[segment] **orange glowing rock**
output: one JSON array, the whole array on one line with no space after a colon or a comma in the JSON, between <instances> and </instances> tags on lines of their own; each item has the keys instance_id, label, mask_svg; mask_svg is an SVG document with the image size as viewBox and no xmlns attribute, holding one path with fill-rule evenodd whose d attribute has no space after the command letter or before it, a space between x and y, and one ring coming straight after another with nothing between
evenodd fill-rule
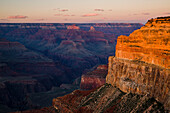
<instances>
[{"instance_id":1,"label":"orange glowing rock","mask_svg":"<svg viewBox=\"0 0 170 113\"><path fill-rule=\"evenodd\" d=\"M79 27L73 24L74 25L67 26L67 29L72 29L77 30L81 29Z\"/></svg>"},{"instance_id":2,"label":"orange glowing rock","mask_svg":"<svg viewBox=\"0 0 170 113\"><path fill-rule=\"evenodd\" d=\"M91 26L89 31L95 31L95 28L92 26Z\"/></svg>"},{"instance_id":3,"label":"orange glowing rock","mask_svg":"<svg viewBox=\"0 0 170 113\"><path fill-rule=\"evenodd\" d=\"M122 91L128 93L128 92L135 93L143 95L147 94L163 104L166 109L169 109L170 104L169 101L169 93L170 83L169 85L170 76L169 78L170 72L170 17L160 17L158 18L149 20L142 28L135 31L131 34L128 36L119 36L117 40L116 51L116 57L113 56L109 57L108 75L107 75L106 79L106 83L108 83L119 88Z\"/></svg>"},{"instance_id":4,"label":"orange glowing rock","mask_svg":"<svg viewBox=\"0 0 170 113\"><path fill-rule=\"evenodd\" d=\"M142 27L142 28L135 31L128 37L129 36L119 36L117 40L116 51L116 57L126 59L134 60L138 60L153 64L170 69L170 60L169 62L170 56L170 17L165 17L167 18L162 18L152 19L147 22L145 26Z\"/></svg>"}]
</instances>

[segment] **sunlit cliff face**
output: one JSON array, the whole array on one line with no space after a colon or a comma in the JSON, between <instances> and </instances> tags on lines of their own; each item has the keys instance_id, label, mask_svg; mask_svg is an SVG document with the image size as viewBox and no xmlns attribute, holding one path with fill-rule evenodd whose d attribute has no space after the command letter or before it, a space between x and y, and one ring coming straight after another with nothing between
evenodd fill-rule
<instances>
[{"instance_id":1,"label":"sunlit cliff face","mask_svg":"<svg viewBox=\"0 0 170 113\"><path fill-rule=\"evenodd\" d=\"M170 17L159 17L156 19L152 19L147 22L145 26L144 26L140 29L135 31L131 34L128 36L122 36L118 37L116 48L116 57L110 57L109 60L108 74L106 78L106 82L113 85L114 86L116 86L125 92L130 92L140 94L148 94L152 97L156 98L159 101L165 105L165 107L169 106L168 100L169 94L169 87L170 87L168 82L170 78L169 79L170 69L170 61L169 63L170 57L170 41L169 43L170 35Z\"/></svg>"},{"instance_id":2,"label":"sunlit cliff face","mask_svg":"<svg viewBox=\"0 0 170 113\"><path fill-rule=\"evenodd\" d=\"M118 39L116 49L116 57L121 58L144 61L148 63L154 64L170 69L170 61L169 63L170 55L169 57L170 51L170 40L169 42L170 36L170 17L166 18L164 18L152 19L147 22L145 26L144 26L140 29L133 32L129 37L125 36L120 36Z\"/></svg>"}]
</instances>

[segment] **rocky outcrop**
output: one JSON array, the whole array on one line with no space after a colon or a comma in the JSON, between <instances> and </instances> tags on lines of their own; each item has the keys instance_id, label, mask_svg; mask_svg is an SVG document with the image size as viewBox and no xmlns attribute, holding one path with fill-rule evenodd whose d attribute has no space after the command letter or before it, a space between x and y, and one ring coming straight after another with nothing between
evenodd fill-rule
<instances>
[{"instance_id":1,"label":"rocky outcrop","mask_svg":"<svg viewBox=\"0 0 170 113\"><path fill-rule=\"evenodd\" d=\"M70 29L79 30L80 28L74 24L66 27L68 28L66 29Z\"/></svg>"},{"instance_id":2,"label":"rocky outcrop","mask_svg":"<svg viewBox=\"0 0 170 113\"><path fill-rule=\"evenodd\" d=\"M62 97L59 97L55 99L53 99L53 106L58 112L63 113L67 112L72 113L97 113L102 113L100 112L109 113L130 113L128 112L134 113L141 112L139 113L146 112L165 112L163 105L155 100L154 98L151 98L147 95L140 95L129 93L124 93L120 90L117 88L107 84L104 85L96 90L84 91L77 90L69 94Z\"/></svg>"},{"instance_id":3,"label":"rocky outcrop","mask_svg":"<svg viewBox=\"0 0 170 113\"><path fill-rule=\"evenodd\" d=\"M95 28L93 26L91 26L89 31L93 31L91 32L95 31Z\"/></svg>"},{"instance_id":4,"label":"rocky outcrop","mask_svg":"<svg viewBox=\"0 0 170 113\"><path fill-rule=\"evenodd\" d=\"M80 88L83 89L89 90L97 88L103 85L103 83L104 85L106 81L105 79L108 71L107 69L107 65L99 65L96 69L92 71L82 75L81 79Z\"/></svg>"},{"instance_id":5,"label":"rocky outcrop","mask_svg":"<svg viewBox=\"0 0 170 113\"><path fill-rule=\"evenodd\" d=\"M121 90L128 93L128 92L135 93L143 95L147 94L155 98L162 103L164 103L167 107L169 103L169 76L170 70L151 64L149 64L144 62L136 61L132 61L125 59L121 59L114 57L109 57L109 65L108 70L109 68L108 74L106 78L106 82L113 85L114 86L116 86Z\"/></svg>"},{"instance_id":6,"label":"rocky outcrop","mask_svg":"<svg viewBox=\"0 0 170 113\"><path fill-rule=\"evenodd\" d=\"M169 57L170 51L170 41L169 43L170 35L170 17L163 17L165 18L160 18L152 19L147 22L145 26L140 29L135 31L127 37L128 36L122 36L118 37L117 41L116 50L116 57L109 57L109 61L108 74L106 78L106 82L115 86L119 88L123 91L127 93L131 92L143 95L147 94L151 97L153 97L160 102L163 103L166 108L168 110L170 105L169 100L170 100L169 96L170 92L169 93L170 83L169 85L170 77L170 72L169 68L170 64L169 62L170 56Z\"/></svg>"},{"instance_id":7,"label":"rocky outcrop","mask_svg":"<svg viewBox=\"0 0 170 113\"><path fill-rule=\"evenodd\" d=\"M116 50L116 57L126 59L134 60L138 60L153 64L170 69L170 31L170 17L166 17L168 18L160 18L152 19L147 22L145 26L142 27L142 28L135 31L128 36L122 36L118 37L117 41Z\"/></svg>"}]
</instances>

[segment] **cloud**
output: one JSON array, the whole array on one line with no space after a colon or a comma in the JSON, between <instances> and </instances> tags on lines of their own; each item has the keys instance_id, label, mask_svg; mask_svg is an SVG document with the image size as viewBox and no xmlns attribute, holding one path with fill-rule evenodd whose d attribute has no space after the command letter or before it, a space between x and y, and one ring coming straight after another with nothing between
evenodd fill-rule
<instances>
[{"instance_id":1,"label":"cloud","mask_svg":"<svg viewBox=\"0 0 170 113\"><path fill-rule=\"evenodd\" d=\"M107 10L110 11L112 11L112 9Z\"/></svg>"},{"instance_id":2,"label":"cloud","mask_svg":"<svg viewBox=\"0 0 170 113\"><path fill-rule=\"evenodd\" d=\"M46 19L35 19L35 21L44 21Z\"/></svg>"},{"instance_id":3,"label":"cloud","mask_svg":"<svg viewBox=\"0 0 170 113\"><path fill-rule=\"evenodd\" d=\"M142 15L150 15L150 13L142 13Z\"/></svg>"},{"instance_id":4,"label":"cloud","mask_svg":"<svg viewBox=\"0 0 170 113\"><path fill-rule=\"evenodd\" d=\"M62 16L62 14L56 14L53 16Z\"/></svg>"},{"instance_id":5,"label":"cloud","mask_svg":"<svg viewBox=\"0 0 170 113\"><path fill-rule=\"evenodd\" d=\"M150 15L150 13L141 13L137 14L139 13L135 13L132 15Z\"/></svg>"},{"instance_id":6,"label":"cloud","mask_svg":"<svg viewBox=\"0 0 170 113\"><path fill-rule=\"evenodd\" d=\"M170 13L167 12L163 14L170 15Z\"/></svg>"},{"instance_id":7,"label":"cloud","mask_svg":"<svg viewBox=\"0 0 170 113\"><path fill-rule=\"evenodd\" d=\"M94 11L104 11L104 9L94 9Z\"/></svg>"},{"instance_id":8,"label":"cloud","mask_svg":"<svg viewBox=\"0 0 170 113\"><path fill-rule=\"evenodd\" d=\"M8 19L25 19L29 17L27 16L18 15L14 16L9 16Z\"/></svg>"},{"instance_id":9,"label":"cloud","mask_svg":"<svg viewBox=\"0 0 170 113\"><path fill-rule=\"evenodd\" d=\"M62 15L65 16L71 16L69 15Z\"/></svg>"},{"instance_id":10,"label":"cloud","mask_svg":"<svg viewBox=\"0 0 170 113\"><path fill-rule=\"evenodd\" d=\"M0 19L0 21L10 21L7 19Z\"/></svg>"},{"instance_id":11,"label":"cloud","mask_svg":"<svg viewBox=\"0 0 170 113\"><path fill-rule=\"evenodd\" d=\"M76 16L74 14L70 15L66 14L67 15L60 14L56 14L53 16Z\"/></svg>"},{"instance_id":12,"label":"cloud","mask_svg":"<svg viewBox=\"0 0 170 113\"><path fill-rule=\"evenodd\" d=\"M95 13L92 13L88 14L82 15L82 17L89 17L94 16L98 16L100 14Z\"/></svg>"},{"instance_id":13,"label":"cloud","mask_svg":"<svg viewBox=\"0 0 170 113\"><path fill-rule=\"evenodd\" d=\"M58 11L64 12L68 11L68 9L62 9Z\"/></svg>"},{"instance_id":14,"label":"cloud","mask_svg":"<svg viewBox=\"0 0 170 113\"><path fill-rule=\"evenodd\" d=\"M64 21L69 21L69 19L64 19Z\"/></svg>"},{"instance_id":15,"label":"cloud","mask_svg":"<svg viewBox=\"0 0 170 113\"><path fill-rule=\"evenodd\" d=\"M9 22L9 20L7 19L0 19L0 22Z\"/></svg>"}]
</instances>

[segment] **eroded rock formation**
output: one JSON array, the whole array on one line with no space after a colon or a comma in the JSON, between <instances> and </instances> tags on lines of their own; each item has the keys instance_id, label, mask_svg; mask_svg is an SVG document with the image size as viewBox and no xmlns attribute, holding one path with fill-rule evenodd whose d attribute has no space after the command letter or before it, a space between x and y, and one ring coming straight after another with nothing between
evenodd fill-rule
<instances>
[{"instance_id":1,"label":"eroded rock formation","mask_svg":"<svg viewBox=\"0 0 170 113\"><path fill-rule=\"evenodd\" d=\"M80 87L81 89L85 89L89 90L97 88L101 86L106 83L106 78L105 80L107 73L108 69L107 65L99 65L96 69L92 71L82 75L81 80Z\"/></svg>"},{"instance_id":2,"label":"eroded rock formation","mask_svg":"<svg viewBox=\"0 0 170 113\"><path fill-rule=\"evenodd\" d=\"M170 58L170 41L169 43L170 35L170 17L163 17L165 18L160 18L152 19L147 22L145 26L140 29L133 32L129 37L125 36L122 36L118 37L116 48L116 57L110 57L109 60L108 74L106 78L106 82L112 84L112 85L117 87L121 90L127 93L130 92L144 95L147 94L156 99L165 105L165 106L168 110L170 105L169 91L170 83L169 85L170 77L170 62L169 64Z\"/></svg>"},{"instance_id":3,"label":"eroded rock formation","mask_svg":"<svg viewBox=\"0 0 170 113\"><path fill-rule=\"evenodd\" d=\"M142 28L135 31L128 36L119 36L117 40L116 51L116 57L126 59L134 60L138 60L153 64L157 65L170 69L170 26L170 17L166 17L168 18L162 18L152 19L147 22L145 26L142 27Z\"/></svg>"}]
</instances>

